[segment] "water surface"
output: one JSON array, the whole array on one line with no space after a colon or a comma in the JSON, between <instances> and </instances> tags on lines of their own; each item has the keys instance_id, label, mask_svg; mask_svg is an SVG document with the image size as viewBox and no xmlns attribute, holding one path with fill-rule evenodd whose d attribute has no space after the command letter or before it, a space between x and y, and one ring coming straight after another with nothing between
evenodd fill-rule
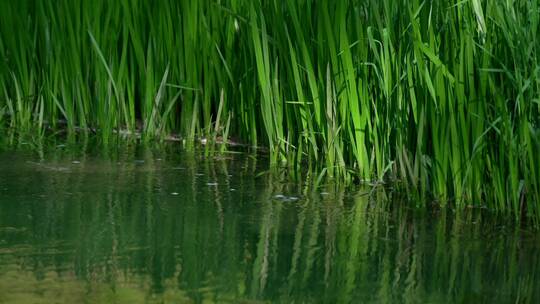
<instances>
[{"instance_id":1,"label":"water surface","mask_svg":"<svg viewBox=\"0 0 540 304\"><path fill-rule=\"evenodd\" d=\"M152 150L135 144L113 149L99 148L90 144L83 147L58 144L48 148L4 148L0 150L0 303L308 303L315 302L338 303L528 303L540 298L540 239L535 231L514 228L510 225L490 220L474 211L459 215L447 210L421 212L411 208L381 189L349 188L333 185L314 187L310 180L292 181L283 173L274 174L264 173L265 162L247 153L207 154L203 151L185 152L174 144Z\"/></svg>"}]
</instances>

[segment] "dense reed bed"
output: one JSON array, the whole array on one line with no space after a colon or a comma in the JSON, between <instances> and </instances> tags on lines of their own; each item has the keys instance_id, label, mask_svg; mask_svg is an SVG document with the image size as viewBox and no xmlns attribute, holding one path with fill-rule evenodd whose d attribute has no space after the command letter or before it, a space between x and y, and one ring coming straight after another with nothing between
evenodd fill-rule
<instances>
[{"instance_id":1,"label":"dense reed bed","mask_svg":"<svg viewBox=\"0 0 540 304\"><path fill-rule=\"evenodd\" d=\"M36 1L24 0L0 2L0 122L23 130L66 127L69 132L95 130L106 142L120 130L142 132L144 139L161 138L169 134L179 134L190 143L197 138L236 138L250 144L269 147L272 165L287 161L292 167L306 166L320 170L321 175L347 180L376 181L395 179L422 205L433 197L443 206L450 202L456 207L481 206L522 219L540 220L540 124L539 4L538 0L492 1L418 1L235 1Z\"/></svg>"}]
</instances>

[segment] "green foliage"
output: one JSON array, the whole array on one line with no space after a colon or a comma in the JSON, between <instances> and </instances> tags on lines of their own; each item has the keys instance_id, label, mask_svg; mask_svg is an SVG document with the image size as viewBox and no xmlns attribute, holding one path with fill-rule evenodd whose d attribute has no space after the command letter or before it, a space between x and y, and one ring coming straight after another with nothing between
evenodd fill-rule
<instances>
[{"instance_id":1,"label":"green foliage","mask_svg":"<svg viewBox=\"0 0 540 304\"><path fill-rule=\"evenodd\" d=\"M304 165L320 169L326 176L349 180L380 181L390 176L403 180L409 193L424 201L426 197L434 197L443 205L450 201L458 207L485 205L495 211L511 214L517 220L524 218L540 221L540 121L539 0L491 1L472 0L394 1L207 1L40 1L25 0L0 2L0 122L22 129L57 127L59 121L65 121L69 132L95 130L106 142L119 130L142 131L144 139L160 138L176 132L190 141L198 137L226 139L233 136L251 144L269 146L272 164L288 162L297 168Z\"/></svg>"}]
</instances>

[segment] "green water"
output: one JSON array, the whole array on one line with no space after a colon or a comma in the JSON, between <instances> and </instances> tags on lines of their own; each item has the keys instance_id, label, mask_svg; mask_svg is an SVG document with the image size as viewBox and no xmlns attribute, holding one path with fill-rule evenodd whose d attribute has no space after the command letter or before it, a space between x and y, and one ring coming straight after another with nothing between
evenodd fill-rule
<instances>
[{"instance_id":1,"label":"green water","mask_svg":"<svg viewBox=\"0 0 540 304\"><path fill-rule=\"evenodd\" d=\"M488 219L478 211L456 214L449 210L423 212L409 208L382 189L350 188L328 185L314 188L310 179L292 182L285 173L265 174L266 160L244 153L213 156L202 151L187 153L173 145L154 150L128 144L114 150L98 148L91 144L82 148L58 145L47 148L22 146L0 149L0 303L252 303L269 302L292 303L517 303L535 302L540 296L540 238L537 232Z\"/></svg>"}]
</instances>

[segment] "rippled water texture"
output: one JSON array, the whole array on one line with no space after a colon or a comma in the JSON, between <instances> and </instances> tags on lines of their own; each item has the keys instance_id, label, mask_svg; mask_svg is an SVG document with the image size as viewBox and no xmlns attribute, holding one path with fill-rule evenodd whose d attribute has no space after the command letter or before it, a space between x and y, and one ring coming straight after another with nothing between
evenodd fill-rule
<instances>
[{"instance_id":1,"label":"rippled water texture","mask_svg":"<svg viewBox=\"0 0 540 304\"><path fill-rule=\"evenodd\" d=\"M353 189L332 185L314 187L309 180L293 182L284 175L263 173L267 162L244 153L213 156L202 151L186 152L171 145L155 150L133 145L110 150L93 147L86 150L59 145L44 150L4 148L0 154L0 303L207 303L312 302L345 303L499 303L533 302L540 297L539 233L487 220L474 212L457 215L448 210L422 212L404 206L412 205L395 200L381 189L361 188Z\"/></svg>"}]
</instances>

